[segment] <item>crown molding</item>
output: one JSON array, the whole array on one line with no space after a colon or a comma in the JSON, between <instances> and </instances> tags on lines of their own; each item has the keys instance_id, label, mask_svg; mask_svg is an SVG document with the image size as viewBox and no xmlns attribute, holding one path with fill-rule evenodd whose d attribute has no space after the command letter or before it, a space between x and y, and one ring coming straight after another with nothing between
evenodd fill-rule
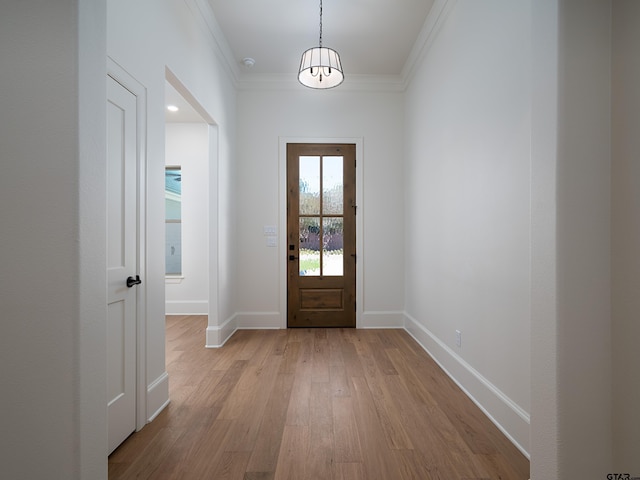
<instances>
[{"instance_id":1,"label":"crown molding","mask_svg":"<svg viewBox=\"0 0 640 480\"><path fill-rule=\"evenodd\" d=\"M347 74L343 83L339 86L339 90L367 92L402 92L407 88L416 72L417 67L423 59L457 0L435 0L434 4L430 11L406 61L401 73L397 75L351 75ZM308 90L297 81L295 70L288 74L258 74L242 73L238 62L235 58L219 24L207 0L183 0L202 24L203 28L210 34L213 49L219 57L235 88L239 91L257 90L259 91Z\"/></svg>"},{"instance_id":2,"label":"crown molding","mask_svg":"<svg viewBox=\"0 0 640 480\"><path fill-rule=\"evenodd\" d=\"M406 61L401 74L403 81L403 89L407 88L415 74L417 66L421 63L436 37L442 25L443 25L449 14L457 2L457 0L435 0L434 4L431 9Z\"/></svg>"},{"instance_id":3,"label":"crown molding","mask_svg":"<svg viewBox=\"0 0 640 480\"><path fill-rule=\"evenodd\" d=\"M324 90L316 90L308 88L299 83L296 76L296 71L289 74L249 74L241 75L240 79L236 84L236 88L240 91L258 90L261 91L290 91L295 90L315 92L332 91L385 92L401 92L404 88L402 78L398 75L351 75L345 76L344 82L334 89Z\"/></svg>"},{"instance_id":4,"label":"crown molding","mask_svg":"<svg viewBox=\"0 0 640 480\"><path fill-rule=\"evenodd\" d=\"M195 18L201 25L205 32L209 33L211 41L212 48L221 61L233 84L237 86L240 76L240 70L225 36L207 0L184 0L185 3L193 13Z\"/></svg>"}]
</instances>

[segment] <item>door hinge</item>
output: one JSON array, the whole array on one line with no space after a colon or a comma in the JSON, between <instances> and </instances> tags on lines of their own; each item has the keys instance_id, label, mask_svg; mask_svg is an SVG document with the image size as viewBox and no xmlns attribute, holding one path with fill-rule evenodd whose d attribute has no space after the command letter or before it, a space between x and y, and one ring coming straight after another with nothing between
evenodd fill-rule
<instances>
[{"instance_id":1,"label":"door hinge","mask_svg":"<svg viewBox=\"0 0 640 480\"><path fill-rule=\"evenodd\" d=\"M357 302L354 302L354 311L357 312Z\"/></svg>"}]
</instances>

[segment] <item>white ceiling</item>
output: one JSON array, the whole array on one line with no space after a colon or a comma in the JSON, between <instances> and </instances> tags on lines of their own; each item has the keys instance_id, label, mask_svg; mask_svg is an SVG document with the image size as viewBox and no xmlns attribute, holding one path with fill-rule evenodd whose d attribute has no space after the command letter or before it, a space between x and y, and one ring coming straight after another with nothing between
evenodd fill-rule
<instances>
[{"instance_id":1,"label":"white ceiling","mask_svg":"<svg viewBox=\"0 0 640 480\"><path fill-rule=\"evenodd\" d=\"M243 78L258 78L271 75L284 75L295 80L302 53L309 48L318 46L320 13L319 0L203 0L209 3L217 25L229 47L225 54L229 63L233 63ZM323 0L323 46L332 48L339 52L346 79L352 76L400 76L419 37L428 16L436 0ZM167 105L173 104L181 108L177 113L165 112L165 118L168 123L181 122L204 122L203 118L193 109L187 100L167 82L165 91ZM250 68L244 67L242 60L247 57L254 59L256 63Z\"/></svg>"},{"instance_id":2,"label":"white ceiling","mask_svg":"<svg viewBox=\"0 0 640 480\"><path fill-rule=\"evenodd\" d=\"M415 42L433 5L434 0L323 0L323 46L332 48L339 52L346 77L350 75L400 75ZM255 59L255 65L249 70L243 68L243 74L297 74L301 56L306 49L318 46L319 34L319 0L207 0L228 43L237 64L241 66L242 58L249 57Z\"/></svg>"}]
</instances>

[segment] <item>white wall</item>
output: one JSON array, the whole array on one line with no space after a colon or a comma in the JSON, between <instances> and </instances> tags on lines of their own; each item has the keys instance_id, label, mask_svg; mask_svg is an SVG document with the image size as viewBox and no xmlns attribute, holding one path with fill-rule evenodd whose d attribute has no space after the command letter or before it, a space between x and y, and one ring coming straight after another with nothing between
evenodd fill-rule
<instances>
[{"instance_id":1,"label":"white wall","mask_svg":"<svg viewBox=\"0 0 640 480\"><path fill-rule=\"evenodd\" d=\"M559 410L557 365L558 361L557 312L557 207L558 77L559 37L558 0L532 3L532 76L531 190L531 437L531 479L559 479L559 441L558 424Z\"/></svg>"},{"instance_id":2,"label":"white wall","mask_svg":"<svg viewBox=\"0 0 640 480\"><path fill-rule=\"evenodd\" d=\"M610 107L611 19L609 2L558 1L523 3L495 1L490 4L458 0L432 44L407 93L407 218L419 218L432 235L426 249L407 234L407 300L408 328L523 449L532 451L532 479L605 477L612 469L612 442L610 277L610 144ZM633 396L618 403L630 413L636 382L621 368L617 385ZM627 319L634 310L627 305L620 310L619 326L623 336L634 332ZM629 175L628 139L621 139L620 177ZM462 349L454 346L454 329L463 330ZM626 444L632 429L620 430L620 444ZM633 347L628 343L618 358L627 358ZM411 264L420 248L426 252L421 261ZM637 120L621 114L620 120L634 126ZM637 97L625 90L624 103ZM629 243L619 262L631 254ZM632 210L625 209L621 218L629 219ZM632 188L628 184L621 195L628 195ZM624 45L635 45L632 39L624 39ZM529 433L528 411L533 422ZM624 267L620 279L630 272Z\"/></svg>"},{"instance_id":3,"label":"white wall","mask_svg":"<svg viewBox=\"0 0 640 480\"><path fill-rule=\"evenodd\" d=\"M286 259L284 251L286 215L283 199L286 195L285 171L280 168L279 138L313 140L314 139L341 138L360 139L363 145L362 162L357 165L363 179L359 189L364 201L357 210L363 225L360 239L364 249L358 252L358 263L365 273L359 300L358 327L400 325L403 302L403 244L402 117L402 95L398 93L367 93L347 90L316 91L297 85L289 90L263 90L241 91L238 95L238 136L241 140L238 146L238 170L241 176L238 187L237 284L238 326L283 327L286 313L282 280ZM265 224L278 226L280 248L268 248L262 231Z\"/></svg>"},{"instance_id":4,"label":"white wall","mask_svg":"<svg viewBox=\"0 0 640 480\"><path fill-rule=\"evenodd\" d=\"M529 449L530 373L530 227L531 69L530 20L530 3L499 0L480 2L458 0L453 6L413 77L406 93L405 106L405 211L406 327L435 357L524 451ZM462 332L461 348L455 344L455 330Z\"/></svg>"},{"instance_id":5,"label":"white wall","mask_svg":"<svg viewBox=\"0 0 640 480\"><path fill-rule=\"evenodd\" d=\"M166 314L196 314L207 315L209 311L209 197L210 193L209 180L209 126L204 123L170 123L166 125L166 140L165 160L167 166L181 166L182 200L181 204L182 224L182 274L180 279L166 279ZM217 193L213 184L212 195Z\"/></svg>"},{"instance_id":6,"label":"white wall","mask_svg":"<svg viewBox=\"0 0 640 480\"><path fill-rule=\"evenodd\" d=\"M207 3L194 0L177 2L169 0L144 0L133 2L126 0L109 0L107 7L107 48L109 56L147 89L147 250L147 270L145 274L147 291L147 385L149 385L148 416L154 415L166 402L167 390L164 349L165 302L164 247L164 176L165 142L164 95L166 68L174 75L216 124L218 135L217 165L212 166L221 184L216 186L217 196L209 200L216 210L220 209L220 222L216 231L217 252L220 258L219 273L216 283L221 291L220 298L224 298L208 321L216 327L221 318L229 318L234 307L227 299L232 297L228 292L233 280L232 270L228 266L228 259L233 257L233 193L235 133L235 91L228 68L217 53L216 46L205 23L198 12L201 7L207 15ZM219 261L217 257L210 258L210 263Z\"/></svg>"},{"instance_id":7,"label":"white wall","mask_svg":"<svg viewBox=\"0 0 640 480\"><path fill-rule=\"evenodd\" d=\"M243 182L236 182L236 95L225 66L192 10L197 2L109 0L108 54L148 89L148 219L148 385L164 376L163 174L164 170L163 100L166 65L180 78L218 125L214 142L219 161L208 174L218 188L209 214L218 234L209 239L211 296L218 298L209 326L219 330L236 317L261 326L276 326L284 312L279 287L273 279L283 266L276 249L253 249L253 237L262 238L262 225L282 223L279 137L363 138L364 250L363 326L396 318L406 305L408 327L522 447L526 445L526 412L531 411L532 479L591 478L616 469L637 473L639 381L635 367L638 305L636 300L638 225L637 178L638 128L637 1L613 0L613 55L611 59L608 2L561 1L523 2L457 0L407 90L404 117L401 94L294 91L251 91L238 94L238 157ZM105 357L104 209L105 115L105 1L80 0L63 9L51 2L11 2L0 15L0 77L3 110L0 115L1 201L2 210L0 300L3 310L0 380L3 386L0 457L4 474L14 478L106 478L106 428L104 370ZM608 61L613 60L612 193L608 168ZM613 342L609 344L608 251L613 250ZM527 133L531 133L530 175L525 174ZM462 349L453 346L454 328L463 330ZM531 344L531 390L526 382ZM611 395L611 344L613 348L613 403ZM614 226L611 246L607 237L609 220ZM531 265L522 259L530 249Z\"/></svg>"},{"instance_id":8,"label":"white wall","mask_svg":"<svg viewBox=\"0 0 640 480\"><path fill-rule=\"evenodd\" d=\"M559 478L604 478L612 469L611 394L611 312L610 292L611 158L611 104L610 100L611 58L611 3L598 0L567 0L559 3L559 71L557 193L557 349Z\"/></svg>"},{"instance_id":9,"label":"white wall","mask_svg":"<svg viewBox=\"0 0 640 480\"><path fill-rule=\"evenodd\" d=\"M64 2L64 9L59 2L3 2L0 18L0 105L0 163L6 174L0 176L0 265L0 304L2 308L0 343L0 383L3 389L0 398L0 461L3 478L21 478L107 479L105 384L106 349L104 320L106 311L105 248L105 164L106 126L105 1L80 0Z\"/></svg>"},{"instance_id":10,"label":"white wall","mask_svg":"<svg viewBox=\"0 0 640 480\"><path fill-rule=\"evenodd\" d=\"M532 147L532 295L532 453L531 479L601 478L618 469L613 468L611 377L611 217L611 107L611 2L551 0L546 2L533 2L534 81Z\"/></svg>"},{"instance_id":11,"label":"white wall","mask_svg":"<svg viewBox=\"0 0 640 480\"><path fill-rule=\"evenodd\" d=\"M614 433L613 454L615 471L637 474L640 470L640 370L638 366L638 341L640 337L640 255L640 129L640 59L636 53L640 44L640 3L633 0L615 0L613 4L612 115L612 218L613 344L613 391Z\"/></svg>"},{"instance_id":12,"label":"white wall","mask_svg":"<svg viewBox=\"0 0 640 480\"><path fill-rule=\"evenodd\" d=\"M231 316L233 305L228 299L233 278L228 259L233 257L233 201L235 126L235 95L228 69L215 53L214 43L201 20L195 21L194 2L134 1L79 0L66 2L4 2L0 19L0 45L2 97L0 156L7 175L0 175L2 264L0 297L3 313L3 330L0 336L2 401L0 458L3 475L12 478L57 478L94 480L107 477L106 360L106 283L105 279L106 199L104 180L106 169L106 54L147 88L147 204L147 271L142 273L147 289L147 384L150 388L146 416L152 416L167 400L164 354L164 96L165 68L169 66L217 122L215 146L219 156L214 177L226 182L214 204L226 214L220 221L220 239L214 242L224 268L216 278L224 297L212 321Z\"/></svg>"}]
</instances>

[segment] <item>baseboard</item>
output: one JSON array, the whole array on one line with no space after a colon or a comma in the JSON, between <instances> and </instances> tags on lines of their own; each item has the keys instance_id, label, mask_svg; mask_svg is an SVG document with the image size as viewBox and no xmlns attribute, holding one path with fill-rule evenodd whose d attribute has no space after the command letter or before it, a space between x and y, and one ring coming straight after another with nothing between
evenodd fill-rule
<instances>
[{"instance_id":1,"label":"baseboard","mask_svg":"<svg viewBox=\"0 0 640 480\"><path fill-rule=\"evenodd\" d=\"M278 312L240 312L235 315L238 329L275 329L286 328L286 323L285 314ZM404 312L398 311L390 311L388 312L364 312L357 326L359 328L373 329L378 328L404 328Z\"/></svg>"},{"instance_id":2,"label":"baseboard","mask_svg":"<svg viewBox=\"0 0 640 480\"><path fill-rule=\"evenodd\" d=\"M239 329L278 329L286 327L284 315L279 312L240 312L236 314L237 325Z\"/></svg>"},{"instance_id":3,"label":"baseboard","mask_svg":"<svg viewBox=\"0 0 640 480\"><path fill-rule=\"evenodd\" d=\"M208 315L209 305L208 301L165 301L165 313L168 315Z\"/></svg>"},{"instance_id":4,"label":"baseboard","mask_svg":"<svg viewBox=\"0 0 640 480\"><path fill-rule=\"evenodd\" d=\"M169 397L169 377L166 371L147 387L147 409L148 417L147 422L151 422L170 402Z\"/></svg>"},{"instance_id":5,"label":"baseboard","mask_svg":"<svg viewBox=\"0 0 640 480\"><path fill-rule=\"evenodd\" d=\"M520 407L459 356L421 324L405 313L405 329L425 350L465 393L525 456L529 459L530 415Z\"/></svg>"},{"instance_id":6,"label":"baseboard","mask_svg":"<svg viewBox=\"0 0 640 480\"><path fill-rule=\"evenodd\" d=\"M357 326L358 328L369 329L404 328L404 312L398 311L382 311L380 312L365 312L362 314L361 321Z\"/></svg>"},{"instance_id":7,"label":"baseboard","mask_svg":"<svg viewBox=\"0 0 640 480\"><path fill-rule=\"evenodd\" d=\"M237 323L237 315L234 315L228 319L220 326L208 326L206 330L206 348L217 348L222 347L238 328Z\"/></svg>"}]
</instances>

